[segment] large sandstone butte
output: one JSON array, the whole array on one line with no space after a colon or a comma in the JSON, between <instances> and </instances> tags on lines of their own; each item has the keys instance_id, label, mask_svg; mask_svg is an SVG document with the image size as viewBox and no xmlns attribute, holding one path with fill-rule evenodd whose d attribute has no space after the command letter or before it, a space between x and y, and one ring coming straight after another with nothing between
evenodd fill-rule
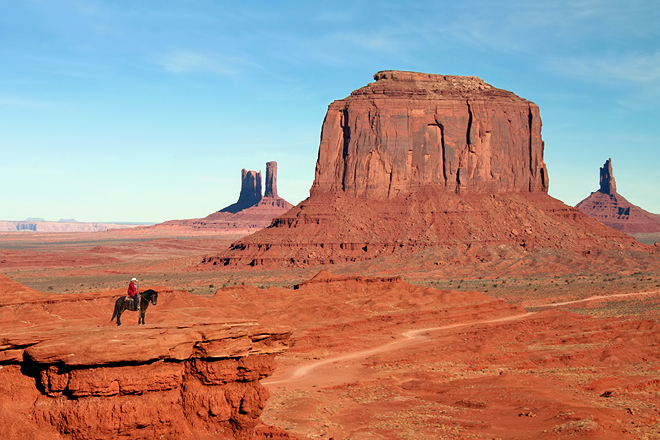
<instances>
[{"instance_id":1,"label":"large sandstone butte","mask_svg":"<svg viewBox=\"0 0 660 440\"><path fill-rule=\"evenodd\" d=\"M543 158L539 106L504 90L496 88L475 77L444 76L409 72L387 71L375 74L376 81L329 105L323 125L314 182L308 199L273 221L272 226L236 242L223 254L204 257L202 265L239 266L298 266L376 260L369 268L399 272L417 270L426 272L465 270L473 274L475 269L519 273L521 264L536 271L572 271L597 262L605 270L616 260L640 260L632 265L658 265L656 256L651 264L647 258L654 249L637 244L634 239L604 226L580 211L548 196L548 174Z\"/></svg>"},{"instance_id":2,"label":"large sandstone butte","mask_svg":"<svg viewBox=\"0 0 660 440\"><path fill-rule=\"evenodd\" d=\"M200 298L184 292L157 288L160 292L158 305L149 307L146 316L147 325L136 327L137 314L127 312L124 316L124 326L118 328L108 321L115 298L123 294L125 290L68 295L46 294L28 288L0 275L0 423L3 439L100 438L156 438L179 439L220 438L289 438L284 431L261 424L259 418L269 393L259 381L271 375L275 367L274 357L288 348L289 330L275 324L267 328L253 321L242 319L222 319L221 304L207 300L200 308Z\"/></svg>"},{"instance_id":3,"label":"large sandstone butte","mask_svg":"<svg viewBox=\"0 0 660 440\"><path fill-rule=\"evenodd\" d=\"M277 195L277 162L271 161L266 163L266 175L265 190L262 196L262 181L261 172L243 169L241 171L241 189L238 201L201 219L179 220L168 221L155 226L160 229L187 229L250 233L268 226L273 219L291 209L293 205Z\"/></svg>"},{"instance_id":4,"label":"large sandstone butte","mask_svg":"<svg viewBox=\"0 0 660 440\"><path fill-rule=\"evenodd\" d=\"M660 215L650 213L633 204L617 193L615 180L613 174L611 157L600 170L600 189L594 192L575 206L591 217L617 230L628 233L660 232Z\"/></svg>"},{"instance_id":5,"label":"large sandstone butte","mask_svg":"<svg viewBox=\"0 0 660 440\"><path fill-rule=\"evenodd\" d=\"M445 76L410 72L384 71L374 75L376 82L352 92L350 96L329 106L323 126L315 179L311 192L312 196L324 193L339 193L372 199L404 196L423 189L452 193L463 192L501 192L514 191L547 192L548 180L543 155L543 143L541 139L541 122L538 106L507 91L495 88L476 77Z\"/></svg>"}]
</instances>

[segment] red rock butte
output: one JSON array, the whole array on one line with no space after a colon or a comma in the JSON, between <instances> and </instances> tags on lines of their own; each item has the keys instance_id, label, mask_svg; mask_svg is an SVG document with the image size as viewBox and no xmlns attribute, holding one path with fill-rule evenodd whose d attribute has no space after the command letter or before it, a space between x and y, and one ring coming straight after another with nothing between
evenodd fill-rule
<instances>
[{"instance_id":1,"label":"red rock butte","mask_svg":"<svg viewBox=\"0 0 660 440\"><path fill-rule=\"evenodd\" d=\"M614 229L627 233L639 233L660 232L660 215L651 213L631 203L617 192L612 166L612 160L608 159L600 170L600 189L594 192L575 206L591 217Z\"/></svg>"},{"instance_id":2,"label":"red rock butte","mask_svg":"<svg viewBox=\"0 0 660 440\"><path fill-rule=\"evenodd\" d=\"M538 106L507 91L495 88L476 77L448 76L396 71L385 71L375 74L375 82L353 92L346 98L330 104L323 126L315 179L311 192L312 196L326 192L347 194L372 198L391 198L412 193L426 187L436 191L456 192L473 191L516 191L547 192L548 180L541 137L541 122Z\"/></svg>"},{"instance_id":3,"label":"red rock butte","mask_svg":"<svg viewBox=\"0 0 660 440\"><path fill-rule=\"evenodd\" d=\"M243 169L241 171L241 189L238 201L201 219L178 220L168 221L154 226L155 228L176 229L208 230L223 231L227 232L240 231L247 233L267 227L273 219L291 209L293 205L277 195L277 162L271 161L266 163L266 180L265 190L262 197L262 183L261 172Z\"/></svg>"},{"instance_id":4,"label":"red rock butte","mask_svg":"<svg viewBox=\"0 0 660 440\"><path fill-rule=\"evenodd\" d=\"M447 76L385 70L374 75L376 81L329 105L322 129L315 178L309 198L278 218L267 228L236 242L225 253L205 257L201 265L238 266L303 266L375 260L370 269L404 272L418 270L428 274L439 271L490 269L502 273L519 271L521 265L544 271L571 271L595 263L590 255L601 255L597 262L607 268L618 251L646 266L652 248L641 245L632 238L599 224L579 210L548 196L548 174L543 158L544 147L538 106L507 91L496 88L475 77Z\"/></svg>"}]
</instances>

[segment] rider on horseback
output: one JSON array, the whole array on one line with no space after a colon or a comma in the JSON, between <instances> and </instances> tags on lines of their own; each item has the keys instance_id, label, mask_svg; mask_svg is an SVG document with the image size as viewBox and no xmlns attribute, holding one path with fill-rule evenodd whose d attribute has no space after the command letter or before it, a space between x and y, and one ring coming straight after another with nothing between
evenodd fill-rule
<instances>
[{"instance_id":1,"label":"rider on horseback","mask_svg":"<svg viewBox=\"0 0 660 440\"><path fill-rule=\"evenodd\" d=\"M134 277L135 278L132 278L128 288L128 296L133 300L134 306L134 310L139 311L139 294L138 289L136 284L138 280Z\"/></svg>"}]
</instances>

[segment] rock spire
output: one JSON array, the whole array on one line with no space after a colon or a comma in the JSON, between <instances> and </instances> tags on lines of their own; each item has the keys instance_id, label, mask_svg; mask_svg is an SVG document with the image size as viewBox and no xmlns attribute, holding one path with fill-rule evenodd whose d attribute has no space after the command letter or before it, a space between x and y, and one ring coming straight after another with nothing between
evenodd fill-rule
<instances>
[{"instance_id":1,"label":"rock spire","mask_svg":"<svg viewBox=\"0 0 660 440\"><path fill-rule=\"evenodd\" d=\"M264 197L278 197L277 190L277 161L270 161L266 163L266 176Z\"/></svg>"},{"instance_id":2,"label":"rock spire","mask_svg":"<svg viewBox=\"0 0 660 440\"><path fill-rule=\"evenodd\" d=\"M605 194L611 195L616 193L616 183L613 175L612 168L612 162L611 158L605 162L604 166L600 168L600 187L599 191Z\"/></svg>"},{"instance_id":3,"label":"rock spire","mask_svg":"<svg viewBox=\"0 0 660 440\"><path fill-rule=\"evenodd\" d=\"M660 215L651 213L633 204L617 192L615 180L613 176L612 161L610 157L600 169L600 175L599 190L592 193L575 206L591 217L610 227L627 234L650 233L660 232Z\"/></svg>"}]
</instances>

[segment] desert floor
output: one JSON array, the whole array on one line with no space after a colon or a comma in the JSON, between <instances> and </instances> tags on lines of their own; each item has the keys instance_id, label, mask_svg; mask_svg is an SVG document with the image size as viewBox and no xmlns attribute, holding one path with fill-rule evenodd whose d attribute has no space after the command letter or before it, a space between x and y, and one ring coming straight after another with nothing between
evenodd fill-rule
<instances>
[{"instance_id":1,"label":"desert floor","mask_svg":"<svg viewBox=\"0 0 660 440\"><path fill-rule=\"evenodd\" d=\"M379 277L354 265L273 270L209 270L196 267L203 257L223 249L241 235L136 229L92 233L50 234L16 233L0 234L0 273L24 285L42 292L69 294L102 292L125 287L132 276L138 277L141 290L150 287L184 291L202 298L217 297L227 302L226 318L257 319L264 324L285 324L293 329L290 350L278 358L278 369L265 383L272 393L261 419L300 438L398 439L457 438L660 438L660 273L621 272L615 267L608 273L591 273L584 267L574 275L501 277L483 274L457 279L426 278L420 274L368 282L354 276ZM347 279L323 282L292 290L292 286L314 277L322 268ZM148 312L156 320L158 307ZM125 326L136 324L126 317Z\"/></svg>"}]
</instances>

